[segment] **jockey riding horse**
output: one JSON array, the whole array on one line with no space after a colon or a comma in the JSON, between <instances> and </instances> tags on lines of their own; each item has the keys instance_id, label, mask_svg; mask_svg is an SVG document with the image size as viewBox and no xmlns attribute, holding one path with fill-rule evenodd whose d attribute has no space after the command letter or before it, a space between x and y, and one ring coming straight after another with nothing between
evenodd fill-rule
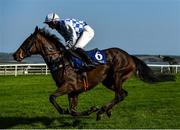
<instances>
[{"instance_id":1,"label":"jockey riding horse","mask_svg":"<svg viewBox=\"0 0 180 130\"><path fill-rule=\"evenodd\" d=\"M45 23L46 24L51 28L54 29L62 35L62 36L65 40L67 49L70 54L71 55L83 60L84 62L83 67L85 70L95 68L95 64L93 61L86 53L83 49L94 36L94 30L84 21L73 19L60 19L60 17L55 13L50 13L46 16L44 24Z\"/></svg>"}]
</instances>

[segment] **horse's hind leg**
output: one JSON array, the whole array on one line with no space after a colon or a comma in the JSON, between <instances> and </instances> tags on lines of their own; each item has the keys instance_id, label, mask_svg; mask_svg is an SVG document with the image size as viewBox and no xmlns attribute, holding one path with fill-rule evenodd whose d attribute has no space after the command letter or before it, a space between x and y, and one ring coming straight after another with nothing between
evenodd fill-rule
<instances>
[{"instance_id":1,"label":"horse's hind leg","mask_svg":"<svg viewBox=\"0 0 180 130\"><path fill-rule=\"evenodd\" d=\"M100 120L101 119L101 115L106 112L109 118L111 115L111 111L114 105L115 105L124 99L125 96L127 96L127 92L126 91L122 89L122 83L123 83L122 79L120 75L120 73L116 73L114 76L114 84L112 84L110 88L110 86L107 86L107 87L115 92L115 98L110 102L106 105L104 106L98 111L97 116L97 120Z\"/></svg>"},{"instance_id":2,"label":"horse's hind leg","mask_svg":"<svg viewBox=\"0 0 180 130\"><path fill-rule=\"evenodd\" d=\"M101 115L104 113L106 113L109 118L111 115L112 110L113 106L114 106L124 99L124 97L127 95L125 94L120 95L122 94L115 93L115 98L110 102L106 105L104 106L98 111L97 116L97 120L100 120L101 119ZM122 91L125 92L127 91ZM124 95L125 96L121 96L123 95Z\"/></svg>"},{"instance_id":3,"label":"horse's hind leg","mask_svg":"<svg viewBox=\"0 0 180 130\"><path fill-rule=\"evenodd\" d=\"M125 99L124 98L128 95L128 92L126 90L122 89L122 93L121 95L120 93L121 97L119 101L117 101L117 103L112 101L109 105L108 107L107 105L106 112L107 115L110 119L112 112L112 107L121 101Z\"/></svg>"},{"instance_id":4,"label":"horse's hind leg","mask_svg":"<svg viewBox=\"0 0 180 130\"><path fill-rule=\"evenodd\" d=\"M99 109L95 107L92 107L88 110L81 112L77 112L76 109L78 102L78 95L76 94L71 94L73 93L69 94L68 93L69 105L69 111L72 116L83 116L90 115L92 113L97 111Z\"/></svg>"}]
</instances>

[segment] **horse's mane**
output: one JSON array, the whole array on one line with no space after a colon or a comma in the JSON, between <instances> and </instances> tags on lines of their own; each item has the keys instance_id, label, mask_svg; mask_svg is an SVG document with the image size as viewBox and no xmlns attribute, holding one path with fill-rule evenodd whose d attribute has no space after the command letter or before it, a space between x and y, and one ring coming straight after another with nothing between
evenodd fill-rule
<instances>
[{"instance_id":1,"label":"horse's mane","mask_svg":"<svg viewBox=\"0 0 180 130\"><path fill-rule=\"evenodd\" d=\"M59 48L65 49L65 47L60 40L55 34L51 34L46 28L42 28L41 30L40 28L38 32L49 40L53 42L52 43L57 47L61 47Z\"/></svg>"}]
</instances>

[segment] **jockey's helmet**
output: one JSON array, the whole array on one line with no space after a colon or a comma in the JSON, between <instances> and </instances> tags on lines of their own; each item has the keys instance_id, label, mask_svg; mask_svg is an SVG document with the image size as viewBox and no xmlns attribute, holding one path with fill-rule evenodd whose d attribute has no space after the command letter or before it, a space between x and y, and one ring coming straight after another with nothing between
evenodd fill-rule
<instances>
[{"instance_id":1,"label":"jockey's helmet","mask_svg":"<svg viewBox=\"0 0 180 130\"><path fill-rule=\"evenodd\" d=\"M60 19L60 17L55 13L49 13L46 17L44 23L55 22L59 21Z\"/></svg>"}]
</instances>

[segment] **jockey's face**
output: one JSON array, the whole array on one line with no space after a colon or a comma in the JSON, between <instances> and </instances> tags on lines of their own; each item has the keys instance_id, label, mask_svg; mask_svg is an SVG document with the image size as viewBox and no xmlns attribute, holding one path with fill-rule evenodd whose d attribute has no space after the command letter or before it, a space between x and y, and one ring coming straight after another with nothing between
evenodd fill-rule
<instances>
[{"instance_id":1,"label":"jockey's face","mask_svg":"<svg viewBox=\"0 0 180 130\"><path fill-rule=\"evenodd\" d=\"M48 24L50 28L54 29L56 26L57 25L53 22L48 22L50 23L46 23Z\"/></svg>"}]
</instances>

